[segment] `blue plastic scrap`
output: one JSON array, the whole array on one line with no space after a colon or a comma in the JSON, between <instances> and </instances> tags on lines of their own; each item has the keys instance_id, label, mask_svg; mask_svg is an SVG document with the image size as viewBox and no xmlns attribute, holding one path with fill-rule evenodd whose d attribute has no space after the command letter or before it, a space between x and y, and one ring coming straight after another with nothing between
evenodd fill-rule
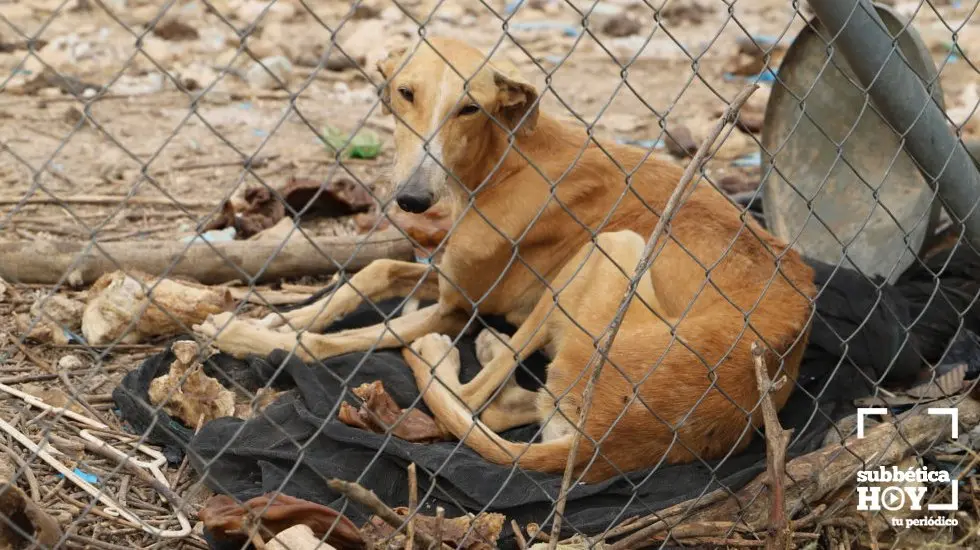
<instances>
[{"instance_id":1,"label":"blue plastic scrap","mask_svg":"<svg viewBox=\"0 0 980 550\"><path fill-rule=\"evenodd\" d=\"M746 167L761 166L761 152L756 152L736 159L733 163L736 166Z\"/></svg>"},{"instance_id":2,"label":"blue plastic scrap","mask_svg":"<svg viewBox=\"0 0 980 550\"><path fill-rule=\"evenodd\" d=\"M512 31L518 31L561 30L565 36L574 37L578 36L582 31L581 27L574 25L564 23L548 21L534 21L532 22L520 22L508 24L508 29Z\"/></svg>"},{"instance_id":3,"label":"blue plastic scrap","mask_svg":"<svg viewBox=\"0 0 980 550\"><path fill-rule=\"evenodd\" d=\"M234 227L229 227L219 230L213 230L197 235L188 236L181 239L181 242L187 243L188 242L199 239L208 242L220 242L233 241L236 235L236 231Z\"/></svg>"},{"instance_id":4,"label":"blue plastic scrap","mask_svg":"<svg viewBox=\"0 0 980 550\"><path fill-rule=\"evenodd\" d=\"M87 345L86 341L82 336L75 333L63 327L63 334L69 343L77 344L82 345Z\"/></svg>"},{"instance_id":5,"label":"blue plastic scrap","mask_svg":"<svg viewBox=\"0 0 980 550\"><path fill-rule=\"evenodd\" d=\"M742 79L750 81L755 81L766 84L775 82L775 74L772 69L766 68L763 71L756 75L748 76L739 76L729 72L724 73L723 77L728 81L738 80Z\"/></svg>"},{"instance_id":6,"label":"blue plastic scrap","mask_svg":"<svg viewBox=\"0 0 980 550\"><path fill-rule=\"evenodd\" d=\"M616 138L616 143L623 145L631 145L641 147L647 149L662 149L666 146L663 140L648 140L624 138Z\"/></svg>"},{"instance_id":7,"label":"blue plastic scrap","mask_svg":"<svg viewBox=\"0 0 980 550\"><path fill-rule=\"evenodd\" d=\"M752 35L751 38L758 46L763 47L770 47L774 45L778 42L779 38L774 36L768 35Z\"/></svg>"},{"instance_id":8,"label":"blue plastic scrap","mask_svg":"<svg viewBox=\"0 0 980 550\"><path fill-rule=\"evenodd\" d=\"M99 483L99 479L98 476L83 471L78 468L74 468L73 473L85 481L89 483L94 485ZM62 479L65 475L58 473L57 477Z\"/></svg>"}]
</instances>

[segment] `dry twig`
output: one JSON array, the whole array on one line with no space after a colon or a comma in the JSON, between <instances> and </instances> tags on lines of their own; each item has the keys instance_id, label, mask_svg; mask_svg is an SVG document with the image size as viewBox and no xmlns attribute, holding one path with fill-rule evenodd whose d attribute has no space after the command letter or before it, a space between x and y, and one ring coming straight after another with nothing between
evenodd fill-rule
<instances>
[{"instance_id":1,"label":"dry twig","mask_svg":"<svg viewBox=\"0 0 980 550\"><path fill-rule=\"evenodd\" d=\"M20 205L23 201L23 205L91 205L114 206L124 203L131 205L148 205L173 207L186 209L190 208L213 207L212 201L189 201L166 197L154 197L115 195L80 195L61 197L35 195L35 196L0 197L0 205Z\"/></svg>"},{"instance_id":2,"label":"dry twig","mask_svg":"<svg viewBox=\"0 0 980 550\"><path fill-rule=\"evenodd\" d=\"M792 531L787 516L784 492L785 464L785 455L792 431L782 429L775 406L770 393L786 382L785 378L774 384L770 379L764 357L765 349L757 342L753 342L751 350L755 367L755 374L760 394L765 428L768 483L771 494L771 514L767 544L768 550L787 550L792 540Z\"/></svg>"},{"instance_id":3,"label":"dry twig","mask_svg":"<svg viewBox=\"0 0 980 550\"><path fill-rule=\"evenodd\" d=\"M397 530L401 528L405 522L401 517L377 497L375 493L354 482L350 482L338 479L332 479L327 482L329 488L366 507L381 519ZM435 546L449 550L449 547L434 539L428 534L418 529L414 534L415 541L425 548Z\"/></svg>"},{"instance_id":4,"label":"dry twig","mask_svg":"<svg viewBox=\"0 0 980 550\"><path fill-rule=\"evenodd\" d=\"M634 518L623 522L602 536L603 541L610 539L652 526L655 529L659 527L667 528L666 520L684 513L689 513L709 506L725 499L730 494L723 489L717 489L703 496L692 499L640 518Z\"/></svg>"},{"instance_id":5,"label":"dry twig","mask_svg":"<svg viewBox=\"0 0 980 550\"><path fill-rule=\"evenodd\" d=\"M49 363L39 357L31 351L18 340L18 338L12 338L11 341L18 350L32 363L47 373L56 373L57 369Z\"/></svg>"},{"instance_id":6,"label":"dry twig","mask_svg":"<svg viewBox=\"0 0 980 550\"><path fill-rule=\"evenodd\" d=\"M437 506L436 511L435 523L433 537L434 541L441 543L443 536L443 524L445 512L444 508L440 506ZM432 548L430 545L429 550Z\"/></svg>"},{"instance_id":7,"label":"dry twig","mask_svg":"<svg viewBox=\"0 0 980 550\"><path fill-rule=\"evenodd\" d=\"M408 466L409 495L408 508L408 514L406 530L406 538L404 550L413 550L415 527L414 516L417 508L418 498L418 484L416 466L414 462Z\"/></svg>"},{"instance_id":8,"label":"dry twig","mask_svg":"<svg viewBox=\"0 0 980 550\"><path fill-rule=\"evenodd\" d=\"M514 533L515 539L519 550L525 550L527 547L527 542L522 533L519 525L516 520L511 519L511 526Z\"/></svg>"},{"instance_id":9,"label":"dry twig","mask_svg":"<svg viewBox=\"0 0 980 550\"><path fill-rule=\"evenodd\" d=\"M26 462L15 452L9 447L0 443L0 450L3 450L17 466L21 469L30 489L31 499L36 503L41 503L41 498L40 491L37 479L31 466ZM5 480L0 477L0 484L7 481L14 482L14 480Z\"/></svg>"}]
</instances>

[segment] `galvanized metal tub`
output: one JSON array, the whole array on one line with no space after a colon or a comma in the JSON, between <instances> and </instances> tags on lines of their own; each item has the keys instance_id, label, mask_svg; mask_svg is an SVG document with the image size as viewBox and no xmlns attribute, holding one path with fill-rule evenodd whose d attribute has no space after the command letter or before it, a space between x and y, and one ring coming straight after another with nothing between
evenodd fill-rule
<instances>
[{"instance_id":1,"label":"galvanized metal tub","mask_svg":"<svg viewBox=\"0 0 980 550\"><path fill-rule=\"evenodd\" d=\"M790 46L780 65L767 106L762 135L762 193L765 218L769 229L811 258L876 275L893 282L912 262L939 221L940 203L910 157L903 151L898 134L877 114L841 54L828 55L829 36L815 17ZM935 67L923 42L907 22L887 7L877 5L878 11L911 67L931 89L932 97L943 108L943 98Z\"/></svg>"}]
</instances>

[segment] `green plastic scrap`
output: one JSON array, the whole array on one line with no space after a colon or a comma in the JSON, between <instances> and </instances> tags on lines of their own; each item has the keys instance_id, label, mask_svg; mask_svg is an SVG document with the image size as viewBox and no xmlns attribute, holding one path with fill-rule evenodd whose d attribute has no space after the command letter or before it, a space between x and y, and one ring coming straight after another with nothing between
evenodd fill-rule
<instances>
[{"instance_id":1,"label":"green plastic scrap","mask_svg":"<svg viewBox=\"0 0 980 550\"><path fill-rule=\"evenodd\" d=\"M327 126L323 132L323 140L333 153L343 148L342 155L347 158L373 159L379 155L382 147L382 141L376 133L366 128L357 132L351 140L350 135L335 127Z\"/></svg>"}]
</instances>

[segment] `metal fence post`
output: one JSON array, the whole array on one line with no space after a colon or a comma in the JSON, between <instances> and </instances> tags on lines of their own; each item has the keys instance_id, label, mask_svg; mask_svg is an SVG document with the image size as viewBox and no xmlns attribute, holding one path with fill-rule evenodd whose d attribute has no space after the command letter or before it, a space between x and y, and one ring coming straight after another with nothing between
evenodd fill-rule
<instances>
[{"instance_id":1,"label":"metal fence post","mask_svg":"<svg viewBox=\"0 0 980 550\"><path fill-rule=\"evenodd\" d=\"M949 210L964 226L967 239L975 248L980 248L980 218L976 211L980 206L980 175L962 142L948 130L944 113L932 100L921 80L902 59L896 44L890 36L870 0L811 0L810 5L831 36L833 45L838 47L886 121L905 137L904 148L915 161L927 180L935 188Z\"/></svg>"}]
</instances>

